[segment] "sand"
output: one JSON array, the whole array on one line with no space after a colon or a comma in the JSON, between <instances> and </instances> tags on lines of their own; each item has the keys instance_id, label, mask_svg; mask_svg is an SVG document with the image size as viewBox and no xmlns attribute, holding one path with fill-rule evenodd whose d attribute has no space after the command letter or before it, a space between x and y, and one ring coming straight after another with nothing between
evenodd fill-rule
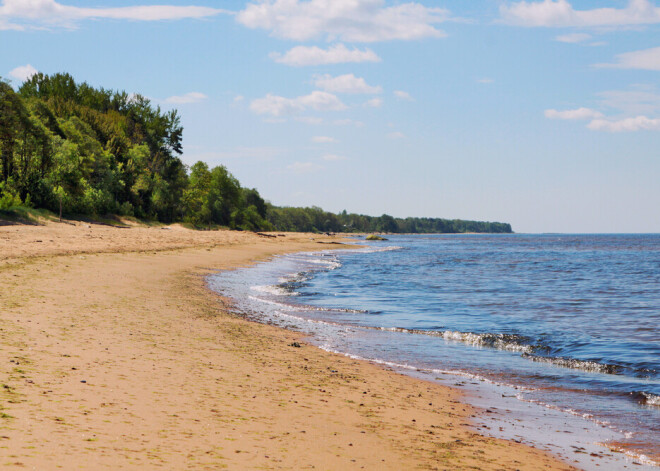
<instances>
[{"instance_id":1,"label":"sand","mask_svg":"<svg viewBox=\"0 0 660 471\"><path fill-rule=\"evenodd\" d=\"M405 470L414 469L547 470L574 469L548 454L522 444L480 436L470 426L470 417L479 412L461 402L460 393L447 387L407 377L372 364L329 353L305 343L298 334L275 327L253 323L224 312L225 301L205 288L204 277L211 270L243 266L279 253L334 247L320 243L340 240L301 233L272 238L230 231L193 231L182 228L136 227L120 229L100 225L49 223L34 226L18 225L0 226L0 469L163 469L182 470L228 469Z\"/></svg>"}]
</instances>

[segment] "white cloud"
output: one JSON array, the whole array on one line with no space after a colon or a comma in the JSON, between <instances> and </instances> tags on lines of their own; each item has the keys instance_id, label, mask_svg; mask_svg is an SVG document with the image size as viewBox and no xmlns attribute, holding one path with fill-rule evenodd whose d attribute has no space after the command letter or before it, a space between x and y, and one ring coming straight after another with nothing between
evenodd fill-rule
<instances>
[{"instance_id":1,"label":"white cloud","mask_svg":"<svg viewBox=\"0 0 660 471\"><path fill-rule=\"evenodd\" d=\"M337 142L335 138L330 137L326 136L315 136L310 140L315 143L332 143Z\"/></svg>"},{"instance_id":2,"label":"white cloud","mask_svg":"<svg viewBox=\"0 0 660 471\"><path fill-rule=\"evenodd\" d=\"M632 90L619 90L603 92L598 94L601 98L600 103L601 107L614 111L609 115L600 112L589 108L580 108L573 110L558 111L550 109L545 111L545 116L552 119L577 120L588 120L587 128L595 131L618 132L627 132L647 130L652 131L660 131L660 95L651 87L639 85Z\"/></svg>"},{"instance_id":3,"label":"white cloud","mask_svg":"<svg viewBox=\"0 0 660 471\"><path fill-rule=\"evenodd\" d=\"M9 76L19 81L24 82L34 75L39 72L32 65L28 64L27 65L21 66L15 68L9 72Z\"/></svg>"},{"instance_id":4,"label":"white cloud","mask_svg":"<svg viewBox=\"0 0 660 471\"><path fill-rule=\"evenodd\" d=\"M383 99L378 97L368 100L364 105L368 107L377 108L381 107L383 104Z\"/></svg>"},{"instance_id":5,"label":"white cloud","mask_svg":"<svg viewBox=\"0 0 660 471\"><path fill-rule=\"evenodd\" d=\"M302 46L298 46L291 49L284 54L274 52L269 55L276 62L292 66L308 66L332 64L347 63L376 62L381 62L380 58L375 52L370 49L359 50L358 48L348 49L343 43L330 46L327 50L314 46L310 47Z\"/></svg>"},{"instance_id":6,"label":"white cloud","mask_svg":"<svg viewBox=\"0 0 660 471\"><path fill-rule=\"evenodd\" d=\"M341 155L331 154L326 154L321 157L323 160L328 161L338 161L347 160L347 157Z\"/></svg>"},{"instance_id":7,"label":"white cloud","mask_svg":"<svg viewBox=\"0 0 660 471\"><path fill-rule=\"evenodd\" d=\"M447 20L450 14L445 9L428 7L414 2L385 7L385 0L262 0L257 3L248 4L246 8L238 13L236 20L248 28L269 30L274 37L304 41L319 38L352 42L368 42L394 40L412 40L433 37L445 37L445 33L437 29L433 25Z\"/></svg>"},{"instance_id":8,"label":"white cloud","mask_svg":"<svg viewBox=\"0 0 660 471\"><path fill-rule=\"evenodd\" d=\"M239 103L245 100L243 95L236 95L233 100L233 103Z\"/></svg>"},{"instance_id":9,"label":"white cloud","mask_svg":"<svg viewBox=\"0 0 660 471\"><path fill-rule=\"evenodd\" d=\"M286 167L293 172L298 174L302 174L314 172L323 168L315 163L309 162L296 162Z\"/></svg>"},{"instance_id":10,"label":"white cloud","mask_svg":"<svg viewBox=\"0 0 660 471\"><path fill-rule=\"evenodd\" d=\"M634 69L653 70L660 71L660 47L651 48L643 50L624 53L616 55L616 62L611 64L595 64L596 67L628 69Z\"/></svg>"},{"instance_id":11,"label":"white cloud","mask_svg":"<svg viewBox=\"0 0 660 471\"><path fill-rule=\"evenodd\" d=\"M314 77L314 85L328 92L337 93L366 94L375 94L383 92L380 86L369 86L364 79L351 74L342 75L335 77L326 74L324 75L318 75Z\"/></svg>"},{"instance_id":12,"label":"white cloud","mask_svg":"<svg viewBox=\"0 0 660 471\"><path fill-rule=\"evenodd\" d=\"M273 116L279 116L298 113L310 109L318 111L339 111L348 108L336 95L323 91L315 91L310 94L294 98L290 98L269 94L263 98L253 100L250 105L250 109L257 114L269 114Z\"/></svg>"},{"instance_id":13,"label":"white cloud","mask_svg":"<svg viewBox=\"0 0 660 471\"><path fill-rule=\"evenodd\" d=\"M415 101L412 97L408 92L399 90L395 90L393 93L397 99L407 101Z\"/></svg>"},{"instance_id":14,"label":"white cloud","mask_svg":"<svg viewBox=\"0 0 660 471\"><path fill-rule=\"evenodd\" d=\"M575 120L583 120L599 118L603 117L603 114L594 110L587 108L582 107L577 109L571 110L560 111L553 109L549 109L544 112L545 116L550 119Z\"/></svg>"},{"instance_id":15,"label":"white cloud","mask_svg":"<svg viewBox=\"0 0 660 471\"><path fill-rule=\"evenodd\" d=\"M650 118L646 116L635 116L637 117L626 118L618 120L596 119L590 122L587 127L590 129L598 131L619 132L627 132L643 130L651 130L660 131L660 118Z\"/></svg>"},{"instance_id":16,"label":"white cloud","mask_svg":"<svg viewBox=\"0 0 660 471\"><path fill-rule=\"evenodd\" d=\"M586 41L592 38L591 34L583 33L570 33L568 34L560 35L555 38L556 41L567 43L578 43Z\"/></svg>"},{"instance_id":17,"label":"white cloud","mask_svg":"<svg viewBox=\"0 0 660 471\"><path fill-rule=\"evenodd\" d=\"M207 99L207 95L199 92L190 92L180 96L172 96L165 99L165 103L176 104L188 104L197 103Z\"/></svg>"},{"instance_id":18,"label":"white cloud","mask_svg":"<svg viewBox=\"0 0 660 471\"><path fill-rule=\"evenodd\" d=\"M483 84L490 84L494 83L494 79L486 77L478 79L477 78L477 82Z\"/></svg>"},{"instance_id":19,"label":"white cloud","mask_svg":"<svg viewBox=\"0 0 660 471\"><path fill-rule=\"evenodd\" d=\"M174 20L193 18L203 18L229 12L225 10L205 7L157 5L108 8L86 8L64 5L53 0L5 0L0 7L0 29L13 29L20 30L45 26L74 28L81 20L92 19L111 19L141 21L151 21Z\"/></svg>"},{"instance_id":20,"label":"white cloud","mask_svg":"<svg viewBox=\"0 0 660 471\"><path fill-rule=\"evenodd\" d=\"M609 27L639 25L660 23L660 9L648 0L630 0L625 8L599 8L588 10L575 10L567 0L545 0L538 2L532 2L522 1L500 6L501 20L510 24L531 27Z\"/></svg>"},{"instance_id":21,"label":"white cloud","mask_svg":"<svg viewBox=\"0 0 660 471\"><path fill-rule=\"evenodd\" d=\"M391 139L403 139L407 136L401 132L393 132L388 134L387 133L387 137Z\"/></svg>"}]
</instances>

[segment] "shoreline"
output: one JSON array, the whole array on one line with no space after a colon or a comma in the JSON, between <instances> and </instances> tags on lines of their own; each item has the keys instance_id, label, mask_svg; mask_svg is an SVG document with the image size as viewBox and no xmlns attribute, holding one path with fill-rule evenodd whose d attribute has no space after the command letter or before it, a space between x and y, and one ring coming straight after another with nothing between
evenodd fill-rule
<instances>
[{"instance_id":1,"label":"shoreline","mask_svg":"<svg viewBox=\"0 0 660 471\"><path fill-rule=\"evenodd\" d=\"M617 444L626 436L625 432L598 419L536 400L523 398L521 393L529 389L528 385L508 381L504 378L497 380L466 370L456 370L438 365L433 367L410 358L403 361L391 356L386 358L373 353L361 354L359 332L350 344L332 346L333 326L342 331L342 326L360 332L361 326L325 318L296 314L296 310L304 310L309 301L297 301L296 297L279 302L282 293L279 283L288 279L290 272L325 273L324 269L311 268L326 263L331 264L330 272L337 265L342 265L341 255L350 253L347 249L338 248L326 252L332 262L323 262L326 258L313 253L295 253L240 270L236 273L208 274L207 283L214 293L233 298L231 311L244 318L259 323L278 326L302 333L305 341L325 351L366 362L412 377L437 384L447 385L463 394L463 399L479 412L471 421L474 429L486 435L524 443L549 452L581 469L594 471L603 467L610 469L658 469L653 461L645 455ZM374 244L367 246L357 246L359 256L367 257L374 251L381 251L389 248ZM312 257L312 263L301 261L301 256ZM285 309L280 313L278 306ZM264 300L260 293L266 293ZM288 312L291 305L294 312Z\"/></svg>"},{"instance_id":2,"label":"shoreline","mask_svg":"<svg viewBox=\"0 0 660 471\"><path fill-rule=\"evenodd\" d=\"M164 232L157 228L124 230L95 227L53 227L49 225L29 228L13 226L0 227L0 281L9 289L3 290L0 338L3 356L11 360L2 369L3 394L1 427L2 465L52 470L71 459L80 468L145 469L163 466L172 469L305 469L313 466L323 469L463 469L575 469L546 453L524 445L479 435L465 425L473 411L455 390L391 372L372 364L325 352L303 342L300 348L291 345L303 335L239 319L224 313L218 295L210 296L203 279L212 270L244 266L278 253L328 248L308 239L333 240L323 236L298 234L273 239L232 232L199 233L176 228Z\"/></svg>"}]
</instances>

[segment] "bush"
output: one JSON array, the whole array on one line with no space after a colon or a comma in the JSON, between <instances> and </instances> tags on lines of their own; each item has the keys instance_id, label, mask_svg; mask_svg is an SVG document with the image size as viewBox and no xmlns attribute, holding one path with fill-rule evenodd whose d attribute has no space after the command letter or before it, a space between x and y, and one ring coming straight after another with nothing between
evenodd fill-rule
<instances>
[{"instance_id":1,"label":"bush","mask_svg":"<svg viewBox=\"0 0 660 471\"><path fill-rule=\"evenodd\" d=\"M8 210L18 206L21 206L22 202L19 196L10 190L6 188L4 184L0 183L0 210Z\"/></svg>"},{"instance_id":2,"label":"bush","mask_svg":"<svg viewBox=\"0 0 660 471\"><path fill-rule=\"evenodd\" d=\"M119 207L119 214L122 216L127 216L132 217L135 215L134 212L134 208L132 204L128 202L123 202Z\"/></svg>"}]
</instances>

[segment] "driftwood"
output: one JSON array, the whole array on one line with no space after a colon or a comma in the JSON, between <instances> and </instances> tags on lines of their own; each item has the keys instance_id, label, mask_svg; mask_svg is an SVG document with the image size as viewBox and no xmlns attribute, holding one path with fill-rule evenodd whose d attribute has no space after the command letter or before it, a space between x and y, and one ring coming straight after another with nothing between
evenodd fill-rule
<instances>
[{"instance_id":1,"label":"driftwood","mask_svg":"<svg viewBox=\"0 0 660 471\"><path fill-rule=\"evenodd\" d=\"M262 237L272 238L276 238L277 236L269 234L262 233L260 232L256 232L255 234Z\"/></svg>"}]
</instances>

